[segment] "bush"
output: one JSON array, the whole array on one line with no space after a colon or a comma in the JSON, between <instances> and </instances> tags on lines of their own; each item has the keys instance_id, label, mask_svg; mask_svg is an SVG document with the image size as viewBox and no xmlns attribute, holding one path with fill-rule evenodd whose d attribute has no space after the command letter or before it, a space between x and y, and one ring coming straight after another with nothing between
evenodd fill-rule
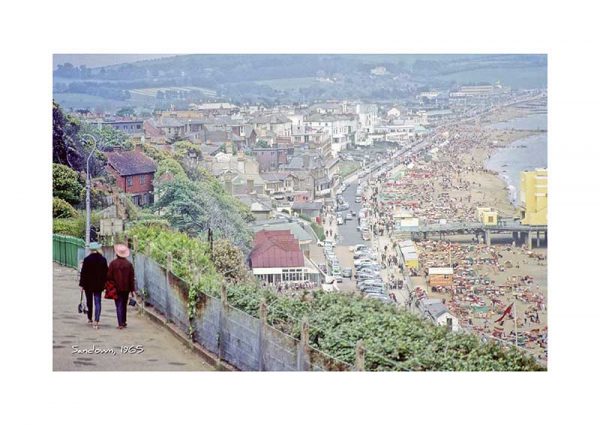
<instances>
[{"instance_id":1,"label":"bush","mask_svg":"<svg viewBox=\"0 0 600 425\"><path fill-rule=\"evenodd\" d=\"M81 193L84 187L77 172L67 166L59 164L53 164L53 197L62 199L72 205L78 204L81 200Z\"/></svg>"},{"instance_id":2,"label":"bush","mask_svg":"<svg viewBox=\"0 0 600 425\"><path fill-rule=\"evenodd\" d=\"M64 200L59 198L53 197L53 218L73 218L78 216L78 212L76 211L74 207Z\"/></svg>"},{"instance_id":3,"label":"bush","mask_svg":"<svg viewBox=\"0 0 600 425\"><path fill-rule=\"evenodd\" d=\"M228 240L224 239L221 239L214 242L213 251L213 261L217 271L225 276L229 280L235 282L239 282L248 278L248 275L244 260L244 255L242 251Z\"/></svg>"},{"instance_id":4,"label":"bush","mask_svg":"<svg viewBox=\"0 0 600 425\"><path fill-rule=\"evenodd\" d=\"M277 295L250 282L241 282L227 288L227 303L257 318L262 299L269 305L267 320L281 331L300 338L300 318L307 317L309 324L309 345L350 364L355 361L355 346L358 340L363 340L366 348L365 367L369 370L505 371L525 371L544 370L532 358L512 348L506 350L495 343L483 343L475 335L451 332L447 328L435 325L408 312L398 310L392 306L350 294L317 292L299 299ZM135 236L141 249L147 249L150 256L163 265L169 252L173 257L175 273L190 284L189 314L195 314L195 305L201 291L213 296L219 296L219 276L209 258L207 244L184 234L155 227L137 226L129 232ZM192 272L193 268L205 270L200 278Z\"/></svg>"},{"instance_id":5,"label":"bush","mask_svg":"<svg viewBox=\"0 0 600 425\"><path fill-rule=\"evenodd\" d=\"M325 239L325 234L323 226L320 225L314 222L311 222L311 227L317 236L320 241L326 240Z\"/></svg>"},{"instance_id":6,"label":"bush","mask_svg":"<svg viewBox=\"0 0 600 425\"><path fill-rule=\"evenodd\" d=\"M72 236L80 238L85 238L85 229L86 219L85 214L78 214L77 217L71 218L57 218L53 219L53 233ZM99 229L100 217L97 213L92 213L91 220L91 225L98 229Z\"/></svg>"}]
</instances>

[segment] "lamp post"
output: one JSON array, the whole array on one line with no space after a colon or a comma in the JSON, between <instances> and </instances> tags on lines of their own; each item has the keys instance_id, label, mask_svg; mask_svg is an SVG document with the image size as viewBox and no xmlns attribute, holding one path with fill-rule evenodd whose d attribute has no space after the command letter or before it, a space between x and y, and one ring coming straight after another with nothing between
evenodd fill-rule
<instances>
[{"instance_id":1,"label":"lamp post","mask_svg":"<svg viewBox=\"0 0 600 425\"><path fill-rule=\"evenodd\" d=\"M89 171L90 160L97 148L97 140L93 135L89 134L84 134L80 137L90 137L93 141L93 148L87 158L86 165L86 218L85 239L85 243L86 255L89 251L90 238L91 216L91 200L90 194L91 186L90 169Z\"/></svg>"}]
</instances>

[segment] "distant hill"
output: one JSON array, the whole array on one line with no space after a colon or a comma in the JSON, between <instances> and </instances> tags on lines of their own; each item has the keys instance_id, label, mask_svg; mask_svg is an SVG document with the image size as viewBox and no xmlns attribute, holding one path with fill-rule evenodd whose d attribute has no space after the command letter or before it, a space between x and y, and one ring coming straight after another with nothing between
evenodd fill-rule
<instances>
[{"instance_id":1,"label":"distant hill","mask_svg":"<svg viewBox=\"0 0 600 425\"><path fill-rule=\"evenodd\" d=\"M547 55L477 55L461 54L389 55L381 54L367 55L277 54L231 55L205 54L199 55L80 55L87 58L79 58L75 55L55 55L56 67L53 72L55 98L66 97L76 105L78 101L91 102L103 99L118 102L128 102L136 106L159 107L218 99L240 103L261 103L265 104L303 102L336 98L395 101L414 95L415 90L425 87L450 88L458 84L500 81L515 88L546 88ZM67 65L56 60L70 60ZM82 94L86 97L74 97L73 94ZM87 103L81 107L95 107Z\"/></svg>"},{"instance_id":2,"label":"distant hill","mask_svg":"<svg viewBox=\"0 0 600 425\"><path fill-rule=\"evenodd\" d=\"M59 64L62 65L69 63L76 67L83 66L90 68L102 67L125 63L129 63L153 59L157 59L172 56L172 54L53 54L53 70L55 70Z\"/></svg>"}]
</instances>

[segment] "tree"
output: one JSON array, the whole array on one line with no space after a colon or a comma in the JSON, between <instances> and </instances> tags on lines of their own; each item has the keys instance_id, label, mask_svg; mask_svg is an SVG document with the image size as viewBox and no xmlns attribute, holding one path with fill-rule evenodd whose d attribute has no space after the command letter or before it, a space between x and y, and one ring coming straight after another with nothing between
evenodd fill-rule
<instances>
[{"instance_id":1,"label":"tree","mask_svg":"<svg viewBox=\"0 0 600 425\"><path fill-rule=\"evenodd\" d=\"M82 152L84 148L78 138L78 134L80 127L80 123L75 119L65 114L57 103L53 101L53 163L62 164L81 172L84 168L85 164Z\"/></svg>"},{"instance_id":2,"label":"tree","mask_svg":"<svg viewBox=\"0 0 600 425\"><path fill-rule=\"evenodd\" d=\"M244 261L244 255L242 251L228 240L224 239L219 239L214 244L212 257L214 265L219 273L223 274L226 279L233 282L241 282L246 280L248 276Z\"/></svg>"},{"instance_id":3,"label":"tree","mask_svg":"<svg viewBox=\"0 0 600 425\"><path fill-rule=\"evenodd\" d=\"M251 236L244 220L230 195L226 193L217 181L191 181L187 179L174 179L158 185L156 189L158 199L154 205L154 209L161 212L169 222L171 226L196 238L212 229L216 238L225 238L231 240L235 245L244 250L248 250Z\"/></svg>"},{"instance_id":4,"label":"tree","mask_svg":"<svg viewBox=\"0 0 600 425\"><path fill-rule=\"evenodd\" d=\"M122 107L124 108L120 108L116 113L117 116L125 117L126 116L131 116L135 115L135 111L133 107Z\"/></svg>"},{"instance_id":5,"label":"tree","mask_svg":"<svg viewBox=\"0 0 600 425\"><path fill-rule=\"evenodd\" d=\"M77 172L67 166L59 164L53 164L53 197L61 199L72 205L78 204L81 200L81 193L84 188L79 175Z\"/></svg>"}]
</instances>

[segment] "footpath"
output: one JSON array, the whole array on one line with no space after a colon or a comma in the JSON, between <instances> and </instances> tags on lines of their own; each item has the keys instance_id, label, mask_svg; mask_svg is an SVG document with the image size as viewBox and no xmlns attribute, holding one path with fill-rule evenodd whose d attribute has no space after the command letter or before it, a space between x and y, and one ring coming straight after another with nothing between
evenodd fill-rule
<instances>
[{"instance_id":1,"label":"footpath","mask_svg":"<svg viewBox=\"0 0 600 425\"><path fill-rule=\"evenodd\" d=\"M113 300L102 299L102 312L100 322L100 329L96 330L87 324L87 315L78 313L77 308L80 298L80 291L77 271L53 263L53 371L211 371L215 369L183 344L168 330L140 314L135 307L128 307L127 328L122 330L117 329L115 305Z\"/></svg>"}]
</instances>

